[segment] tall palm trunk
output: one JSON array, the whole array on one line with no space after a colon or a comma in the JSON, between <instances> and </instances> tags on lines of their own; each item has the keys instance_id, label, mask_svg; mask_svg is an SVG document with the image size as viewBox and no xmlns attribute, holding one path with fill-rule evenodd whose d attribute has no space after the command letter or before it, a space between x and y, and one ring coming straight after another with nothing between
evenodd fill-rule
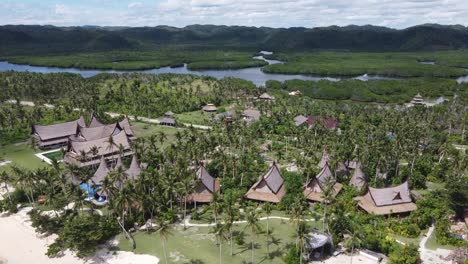
<instances>
[{"instance_id":1,"label":"tall palm trunk","mask_svg":"<svg viewBox=\"0 0 468 264\"><path fill-rule=\"evenodd\" d=\"M231 223L230 230L230 255L233 256L233 234L232 225Z\"/></svg>"},{"instance_id":2,"label":"tall palm trunk","mask_svg":"<svg viewBox=\"0 0 468 264\"><path fill-rule=\"evenodd\" d=\"M254 241L252 238L251 243L251 264L255 263L254 262Z\"/></svg>"},{"instance_id":3,"label":"tall palm trunk","mask_svg":"<svg viewBox=\"0 0 468 264\"><path fill-rule=\"evenodd\" d=\"M162 241L164 255L165 259L165 263L168 264L168 260L167 256L166 247L165 239L161 239Z\"/></svg>"},{"instance_id":4,"label":"tall palm trunk","mask_svg":"<svg viewBox=\"0 0 468 264\"><path fill-rule=\"evenodd\" d=\"M267 253L267 258L270 258L269 243L269 217L268 215L266 221L267 219L266 235L266 237L267 241L266 239Z\"/></svg>"}]
</instances>

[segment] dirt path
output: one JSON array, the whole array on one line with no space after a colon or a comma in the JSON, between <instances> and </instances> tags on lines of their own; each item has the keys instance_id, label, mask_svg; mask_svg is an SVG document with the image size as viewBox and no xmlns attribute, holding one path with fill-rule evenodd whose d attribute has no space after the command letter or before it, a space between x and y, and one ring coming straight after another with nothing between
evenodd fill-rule
<instances>
[{"instance_id":1,"label":"dirt path","mask_svg":"<svg viewBox=\"0 0 468 264\"><path fill-rule=\"evenodd\" d=\"M424 264L437 264L444 263L447 261L443 260L452 252L450 250L440 249L435 250L431 250L426 247L426 243L433 233L435 229L435 225L432 225L429 229L425 237L420 241L419 248L421 259Z\"/></svg>"}]
</instances>

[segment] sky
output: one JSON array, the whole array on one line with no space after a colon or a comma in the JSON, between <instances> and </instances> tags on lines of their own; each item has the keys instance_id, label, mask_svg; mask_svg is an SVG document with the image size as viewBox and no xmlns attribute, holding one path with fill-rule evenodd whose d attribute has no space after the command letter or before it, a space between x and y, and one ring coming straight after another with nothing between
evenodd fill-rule
<instances>
[{"instance_id":1,"label":"sky","mask_svg":"<svg viewBox=\"0 0 468 264\"><path fill-rule=\"evenodd\" d=\"M69 26L96 25L101 26L148 26L167 25L179 27L195 24L237 25L252 26L283 27L314 27L336 25L340 26L351 25L364 25L368 24L398 28L404 28L424 23L457 24L468 26L468 0L0 0L0 25L11 24L23 24Z\"/></svg>"}]
</instances>

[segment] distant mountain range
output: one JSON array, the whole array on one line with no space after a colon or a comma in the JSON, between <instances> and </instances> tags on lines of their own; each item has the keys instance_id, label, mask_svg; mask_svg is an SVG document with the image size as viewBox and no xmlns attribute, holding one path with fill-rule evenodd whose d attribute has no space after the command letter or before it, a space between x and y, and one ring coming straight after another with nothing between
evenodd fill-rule
<instances>
[{"instance_id":1,"label":"distant mountain range","mask_svg":"<svg viewBox=\"0 0 468 264\"><path fill-rule=\"evenodd\" d=\"M383 27L371 26L352 26L340 27L336 26L312 28L279 28L205 25L193 25L180 28L167 26L147 27L99 27L95 26L73 27L38 26L10 25L0 26L0 56L27 54L43 54L108 51L115 50L149 50L163 46L176 46L190 49L205 48L247 50L298 51L328 50L371 51L422 51L460 49L468 48L468 28L460 25L449 26L433 24L424 24L400 30Z\"/></svg>"}]
</instances>

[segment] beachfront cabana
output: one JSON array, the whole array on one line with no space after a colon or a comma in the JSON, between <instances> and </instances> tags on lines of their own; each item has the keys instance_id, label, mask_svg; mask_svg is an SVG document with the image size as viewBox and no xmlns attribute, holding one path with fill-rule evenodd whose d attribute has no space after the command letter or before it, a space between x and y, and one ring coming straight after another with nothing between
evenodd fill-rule
<instances>
[{"instance_id":1,"label":"beachfront cabana","mask_svg":"<svg viewBox=\"0 0 468 264\"><path fill-rule=\"evenodd\" d=\"M273 163L268 172L259 179L249 190L245 196L248 199L263 202L279 203L285 195L285 190L284 181L282 177L279 169L275 162Z\"/></svg>"},{"instance_id":2,"label":"beachfront cabana","mask_svg":"<svg viewBox=\"0 0 468 264\"><path fill-rule=\"evenodd\" d=\"M99 163L99 158L103 157L110 160L115 160L120 156L124 157L132 155L133 153L130 148L130 142L125 132L123 131L118 134L112 136L113 145L108 142L110 137L87 141L74 141L70 139L68 144L67 151L64 158L64 162L68 164L73 164L82 167L90 166L95 165ZM123 146L123 151L124 152L120 153L119 146ZM96 147L97 152L93 153L92 148ZM86 153L86 157L81 156L82 153Z\"/></svg>"},{"instance_id":3,"label":"beachfront cabana","mask_svg":"<svg viewBox=\"0 0 468 264\"><path fill-rule=\"evenodd\" d=\"M220 182L216 179L210 175L204 166L200 166L197 171L196 174L197 181L194 192L188 197L187 201L195 203L209 203L212 199L213 193L219 192L220 188Z\"/></svg>"},{"instance_id":4,"label":"beachfront cabana","mask_svg":"<svg viewBox=\"0 0 468 264\"><path fill-rule=\"evenodd\" d=\"M371 214L381 215L400 214L408 213L417 209L416 203L413 203L410 193L408 182L406 182L398 186L378 189L370 187L366 195L354 198L358 201L358 206L367 212Z\"/></svg>"},{"instance_id":5,"label":"beachfront cabana","mask_svg":"<svg viewBox=\"0 0 468 264\"><path fill-rule=\"evenodd\" d=\"M335 197L341 190L343 186L341 183L337 183L333 174L330 168L327 163L325 165L316 177L308 181L305 185L304 190L304 194L306 198L310 201L317 202L323 202L324 200L323 194L327 184L332 184L332 197Z\"/></svg>"},{"instance_id":6,"label":"beachfront cabana","mask_svg":"<svg viewBox=\"0 0 468 264\"><path fill-rule=\"evenodd\" d=\"M32 132L33 136L36 140L37 146L41 149L48 149L62 147L68 145L68 138L77 134L77 131L82 127L86 126L84 118L80 117L79 119L69 122L59 124L49 125L34 125L32 128Z\"/></svg>"}]
</instances>

